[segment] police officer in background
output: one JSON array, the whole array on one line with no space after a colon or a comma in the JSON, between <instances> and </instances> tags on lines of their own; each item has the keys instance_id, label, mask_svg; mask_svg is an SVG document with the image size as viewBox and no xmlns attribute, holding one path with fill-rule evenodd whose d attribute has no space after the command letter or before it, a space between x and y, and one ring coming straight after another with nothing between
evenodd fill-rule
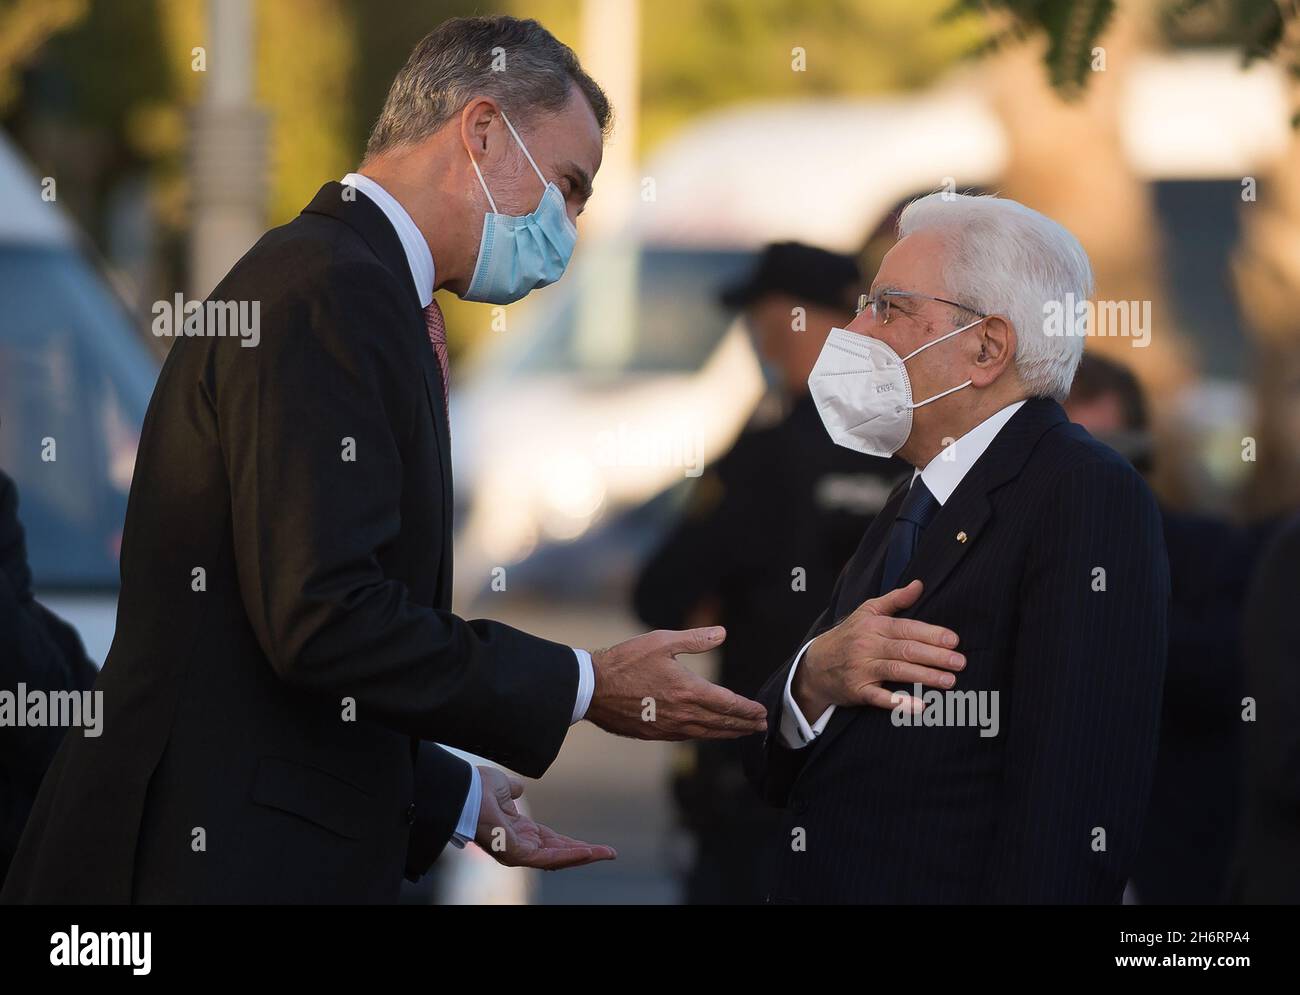
<instances>
[{"instance_id":1,"label":"police officer in background","mask_svg":"<svg viewBox=\"0 0 1300 995\"><path fill-rule=\"evenodd\" d=\"M741 310L783 413L774 423L750 425L731 449L697 480L683 518L644 568L634 594L634 610L650 627L672 628L719 623L727 628L717 682L741 694L752 695L800 642L828 599L836 577L906 468L900 461L873 458L835 445L826 434L806 383L831 327L846 324L864 281L853 258L795 243L768 245L748 281L722 292L725 307ZM681 744L673 787L683 823L697 841L695 861L687 881L686 900L692 904L759 903L762 858L781 813L760 801L744 777L739 741Z\"/></svg>"}]
</instances>

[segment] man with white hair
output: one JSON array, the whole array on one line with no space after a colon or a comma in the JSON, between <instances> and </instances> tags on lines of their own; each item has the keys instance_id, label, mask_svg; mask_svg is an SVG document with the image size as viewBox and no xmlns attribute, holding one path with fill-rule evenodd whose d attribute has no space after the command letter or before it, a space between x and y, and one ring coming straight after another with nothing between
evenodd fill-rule
<instances>
[{"instance_id":1,"label":"man with white hair","mask_svg":"<svg viewBox=\"0 0 1300 995\"><path fill-rule=\"evenodd\" d=\"M808 383L833 440L874 456L898 455L916 468L869 528L810 633L759 696L769 708L768 733L752 742L749 771L769 800L788 809L768 899L777 902L1118 902L1138 844L1153 768L1165 654L1168 571L1156 503L1128 462L1068 421L1062 409L1084 342L1048 318L1092 296L1092 270L1080 243L1060 225L1014 200L934 193L910 204L899 217L899 236L848 328L833 330Z\"/></svg>"}]
</instances>

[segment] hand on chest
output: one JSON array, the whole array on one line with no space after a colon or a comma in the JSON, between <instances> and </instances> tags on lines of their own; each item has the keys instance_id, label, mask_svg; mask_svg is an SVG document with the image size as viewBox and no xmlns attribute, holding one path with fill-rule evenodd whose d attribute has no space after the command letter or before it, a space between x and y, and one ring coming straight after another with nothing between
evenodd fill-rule
<instances>
[{"instance_id":1,"label":"hand on chest","mask_svg":"<svg viewBox=\"0 0 1300 995\"><path fill-rule=\"evenodd\" d=\"M915 579L925 586L920 600L900 616L950 628L959 634L961 650L968 655L987 651L1000 655L1008 655L1017 625L1019 592L1024 566L1024 538L1013 522L1000 522L986 514L963 514L959 508L941 508L921 534L912 553L888 589L902 588ZM833 612L837 620L847 615L864 602L883 595L892 528L879 527L864 545L851 568Z\"/></svg>"}]
</instances>

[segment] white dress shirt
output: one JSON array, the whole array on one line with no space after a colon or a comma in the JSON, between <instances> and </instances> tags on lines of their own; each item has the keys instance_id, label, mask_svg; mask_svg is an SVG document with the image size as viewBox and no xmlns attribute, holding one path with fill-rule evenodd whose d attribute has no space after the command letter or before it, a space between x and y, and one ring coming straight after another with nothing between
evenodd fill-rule
<instances>
[{"instance_id":1,"label":"white dress shirt","mask_svg":"<svg viewBox=\"0 0 1300 995\"><path fill-rule=\"evenodd\" d=\"M426 308L432 302L435 282L434 261L427 242L405 208L375 180L360 173L349 173L340 182L363 193L378 206L395 230L403 247L421 306ZM453 844L462 847L475 837L482 798L481 777L476 767L471 763L471 780L465 803L452 840ZM594 690L594 670L590 654L585 650L574 648L578 667L578 687L570 724L578 722L586 715Z\"/></svg>"},{"instance_id":2,"label":"white dress shirt","mask_svg":"<svg viewBox=\"0 0 1300 995\"><path fill-rule=\"evenodd\" d=\"M922 469L915 470L912 481L919 475L940 506L944 505L1001 429L1023 404L1023 399L1001 409L945 448ZM796 670L813 639L800 649L791 670L785 686L783 707L779 725L779 734L784 745L791 749L799 749L811 743L824 729L835 710L835 705L829 706L817 720L810 725L796 703L792 693L792 686Z\"/></svg>"}]
</instances>

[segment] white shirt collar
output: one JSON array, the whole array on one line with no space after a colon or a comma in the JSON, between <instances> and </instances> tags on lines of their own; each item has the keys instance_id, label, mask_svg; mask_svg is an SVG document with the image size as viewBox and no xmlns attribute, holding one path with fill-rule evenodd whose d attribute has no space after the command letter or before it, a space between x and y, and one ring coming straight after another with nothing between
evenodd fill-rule
<instances>
[{"instance_id":1,"label":"white shirt collar","mask_svg":"<svg viewBox=\"0 0 1300 995\"><path fill-rule=\"evenodd\" d=\"M435 274L433 257L425 239L404 207L377 182L363 174L349 173L340 182L361 191L379 207L395 230L405 252L421 307L427 307L432 300Z\"/></svg>"},{"instance_id":2,"label":"white shirt collar","mask_svg":"<svg viewBox=\"0 0 1300 995\"><path fill-rule=\"evenodd\" d=\"M919 475L940 505L944 505L967 473L980 457L1001 429L1025 402L1021 400L1002 408L946 447L930 461L926 468L914 471L913 482Z\"/></svg>"}]
</instances>

